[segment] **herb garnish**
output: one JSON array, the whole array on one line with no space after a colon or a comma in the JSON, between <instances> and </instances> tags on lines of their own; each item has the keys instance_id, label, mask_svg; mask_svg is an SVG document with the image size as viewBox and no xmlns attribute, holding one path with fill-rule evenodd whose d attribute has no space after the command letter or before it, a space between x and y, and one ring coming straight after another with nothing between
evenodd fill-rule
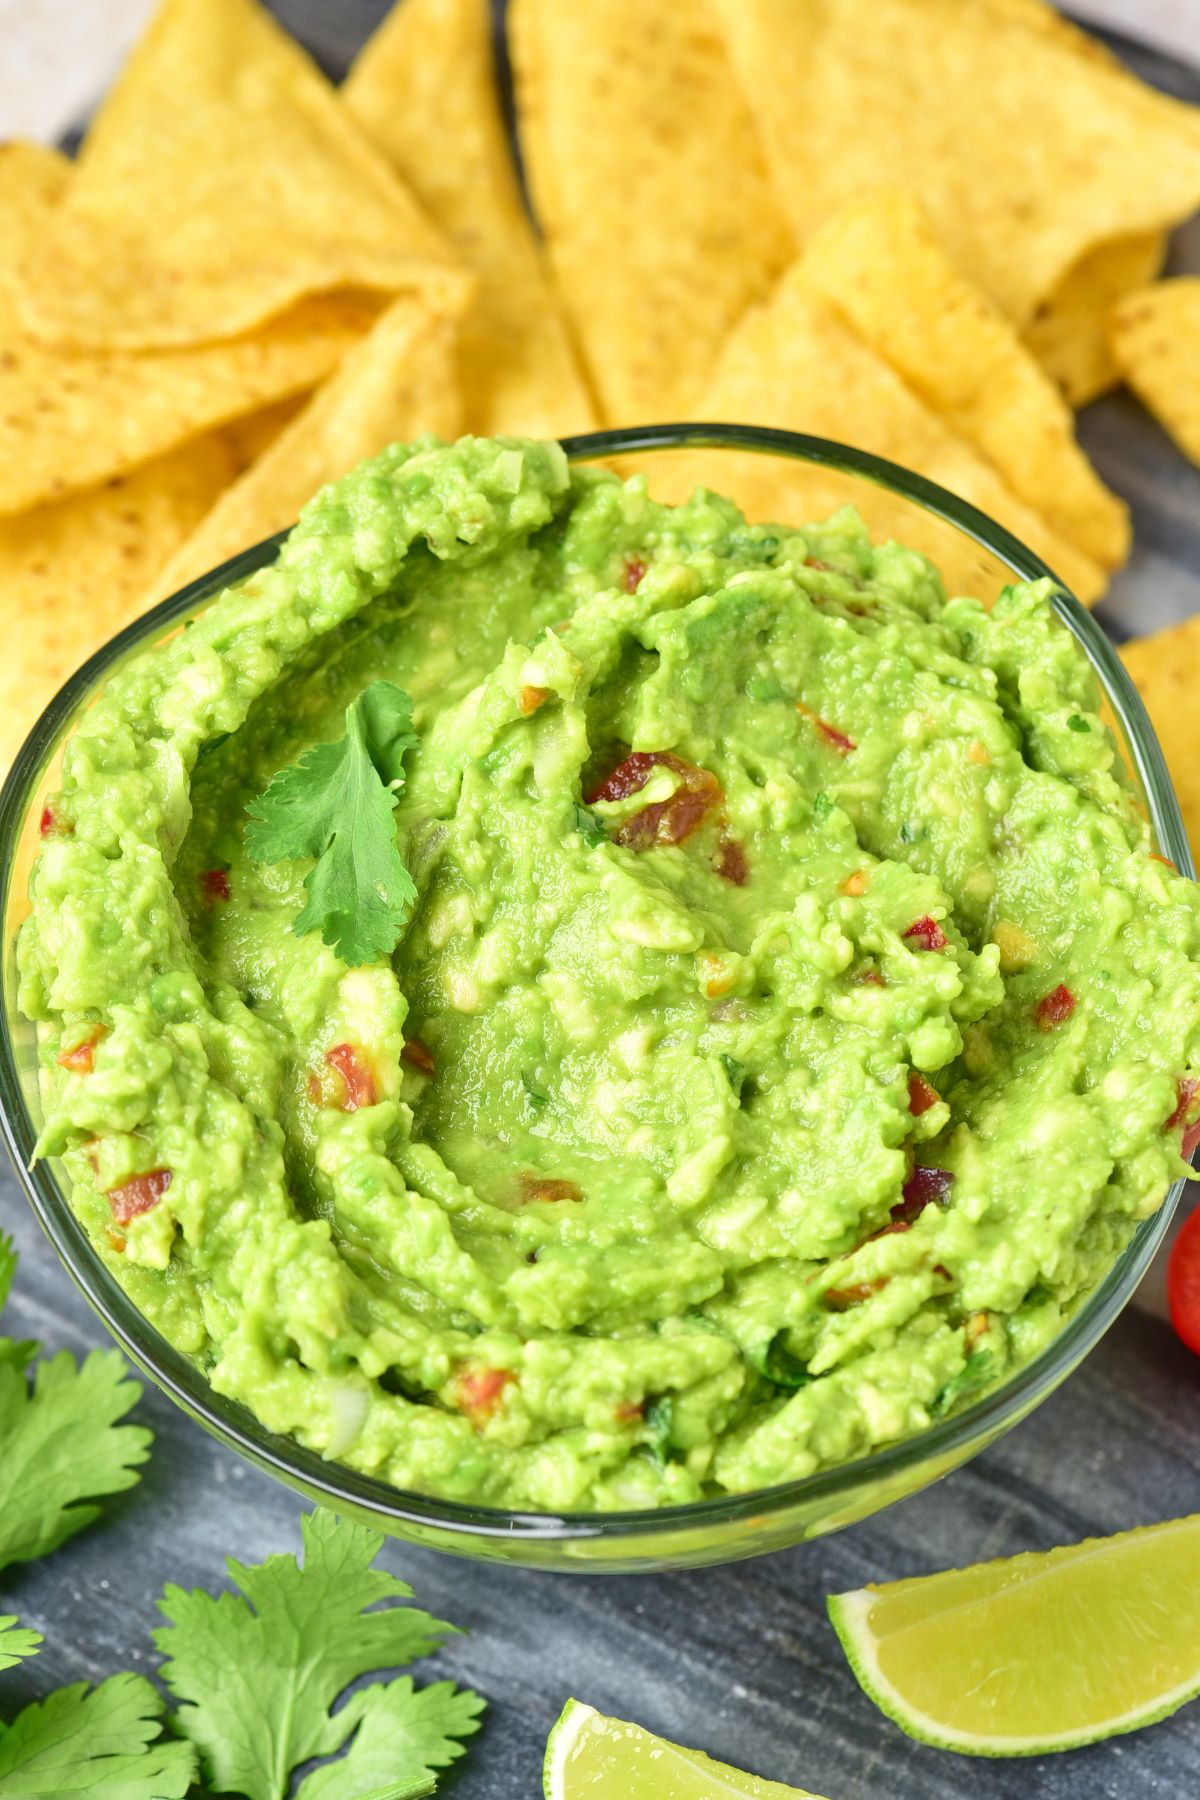
<instances>
[{"instance_id":1,"label":"herb garnish","mask_svg":"<svg viewBox=\"0 0 1200 1800\"><path fill-rule=\"evenodd\" d=\"M410 696L389 681L373 682L346 710L346 735L336 742L313 745L296 762L275 775L262 795L250 804L245 843L253 860L265 863L312 856L318 860L303 881L309 898L292 926L298 936L314 930L350 965L367 964L395 949L416 895L416 887L398 851L392 813L404 780L403 755L416 744Z\"/></svg>"}]
</instances>

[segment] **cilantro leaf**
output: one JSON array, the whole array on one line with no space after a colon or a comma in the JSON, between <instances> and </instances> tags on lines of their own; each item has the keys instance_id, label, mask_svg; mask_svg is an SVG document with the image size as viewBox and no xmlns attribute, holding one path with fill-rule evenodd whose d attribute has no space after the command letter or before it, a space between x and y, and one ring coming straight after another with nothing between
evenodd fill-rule
<instances>
[{"instance_id":1,"label":"cilantro leaf","mask_svg":"<svg viewBox=\"0 0 1200 1800\"><path fill-rule=\"evenodd\" d=\"M404 754L416 744L410 696L393 684L383 680L372 683L346 710L346 735L336 742L313 745L292 765L279 772L250 807L245 839L249 854L259 863L311 857L317 860L303 882L309 898L292 926L298 936L316 929L349 965L367 964L394 950L416 896L416 887L399 854L392 815L404 777Z\"/></svg>"},{"instance_id":2,"label":"cilantro leaf","mask_svg":"<svg viewBox=\"0 0 1200 1800\"><path fill-rule=\"evenodd\" d=\"M137 1400L140 1391L118 1351L93 1351L78 1368L69 1351L38 1361L31 1386L19 1361L0 1359L0 1568L49 1553L99 1515L94 1499L126 1489L138 1480L137 1466L147 1458L152 1435L143 1427L117 1424Z\"/></svg>"},{"instance_id":3,"label":"cilantro leaf","mask_svg":"<svg viewBox=\"0 0 1200 1800\"><path fill-rule=\"evenodd\" d=\"M445 1680L417 1690L410 1676L402 1676L388 1684L376 1684L354 1695L343 1712L354 1710L362 1720L346 1756L313 1771L299 1786L296 1800L359 1800L370 1783L386 1784L398 1768L413 1769L414 1787L398 1790L397 1798L432 1792L434 1770L444 1768L464 1753L465 1746L457 1740L477 1732L484 1703L480 1697Z\"/></svg>"},{"instance_id":4,"label":"cilantro leaf","mask_svg":"<svg viewBox=\"0 0 1200 1800\"><path fill-rule=\"evenodd\" d=\"M212 1595L168 1586L159 1605L170 1624L154 1633L155 1644L167 1658L160 1675L180 1704L173 1727L199 1747L205 1781L215 1792L244 1794L250 1800L284 1800L292 1771L310 1759L332 1756L360 1729L359 1780L379 1780L372 1747L387 1721L373 1717L380 1708L393 1720L392 1755L386 1774L401 1791L433 1762L450 1728L435 1716L421 1725L422 1714L380 1684L354 1697L335 1714L331 1709L340 1694L363 1675L409 1662L432 1651L455 1628L415 1608L393 1606L368 1612L380 1602L412 1598L408 1584L370 1566L384 1541L381 1535L322 1510L303 1517L304 1563L291 1555L276 1555L253 1567L227 1562L241 1594ZM395 1745L405 1742L404 1718L415 1766L402 1767ZM329 1774L325 1791L325 1800L346 1792Z\"/></svg>"},{"instance_id":5,"label":"cilantro leaf","mask_svg":"<svg viewBox=\"0 0 1200 1800\"><path fill-rule=\"evenodd\" d=\"M31 1629L18 1627L16 1615L0 1615L0 1670L11 1668L24 1659L34 1655L43 1640L41 1634Z\"/></svg>"},{"instance_id":6,"label":"cilantro leaf","mask_svg":"<svg viewBox=\"0 0 1200 1800\"><path fill-rule=\"evenodd\" d=\"M56 1690L44 1700L27 1706L7 1728L0 1728L0 1793L8 1800L23 1796L43 1796L50 1800L67 1800L76 1793L94 1800L184 1800L195 1774L196 1752L190 1744L160 1739L164 1700L144 1677L126 1673L115 1675L90 1691L84 1682Z\"/></svg>"}]
</instances>

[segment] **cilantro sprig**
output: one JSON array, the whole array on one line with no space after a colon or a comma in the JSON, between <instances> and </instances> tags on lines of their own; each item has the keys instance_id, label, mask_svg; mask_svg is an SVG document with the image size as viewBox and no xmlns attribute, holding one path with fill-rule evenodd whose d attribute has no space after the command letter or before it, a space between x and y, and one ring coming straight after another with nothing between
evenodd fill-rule
<instances>
[{"instance_id":1,"label":"cilantro sprig","mask_svg":"<svg viewBox=\"0 0 1200 1800\"><path fill-rule=\"evenodd\" d=\"M181 1705L172 1724L198 1748L204 1777L215 1792L243 1794L249 1800L285 1800L293 1770L310 1759L346 1755L311 1772L298 1788L296 1800L353 1800L381 1786L398 1800L432 1791L434 1773L463 1753L460 1740L476 1731L483 1700L444 1681L418 1691L408 1676L358 1690L337 1711L333 1704L350 1685L365 1675L412 1662L434 1650L456 1628L414 1607L380 1603L412 1599L407 1583L370 1566L383 1543L381 1535L320 1510L303 1518L304 1562L291 1555L276 1555L251 1568L230 1559L227 1565L241 1593L218 1596L169 1586L159 1606L170 1623L152 1635L167 1659L161 1677Z\"/></svg>"},{"instance_id":2,"label":"cilantro sprig","mask_svg":"<svg viewBox=\"0 0 1200 1800\"><path fill-rule=\"evenodd\" d=\"M79 1366L67 1350L36 1361L31 1381L27 1370L39 1346L0 1336L0 1569L52 1552L99 1515L98 1499L134 1485L148 1453L152 1434L143 1427L120 1424L141 1393L117 1350L91 1352ZM0 1308L6 1300L16 1260L10 1240L0 1236Z\"/></svg>"},{"instance_id":3,"label":"cilantro sprig","mask_svg":"<svg viewBox=\"0 0 1200 1800\"><path fill-rule=\"evenodd\" d=\"M260 797L250 804L245 840L250 857L263 864L310 857L318 859L303 881L309 898L292 926L298 936L314 930L350 965L367 964L395 949L416 895L415 884L400 855L392 816L404 778L404 756L418 741L413 729L410 696L388 680L372 682L346 710L346 734L339 741L313 745L293 764L276 774Z\"/></svg>"}]
</instances>

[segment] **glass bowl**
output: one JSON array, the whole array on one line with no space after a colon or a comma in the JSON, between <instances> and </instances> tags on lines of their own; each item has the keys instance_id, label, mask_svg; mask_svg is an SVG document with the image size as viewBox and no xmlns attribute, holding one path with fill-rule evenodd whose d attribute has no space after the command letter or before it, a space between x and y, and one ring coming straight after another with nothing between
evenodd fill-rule
<instances>
[{"instance_id":1,"label":"glass bowl","mask_svg":"<svg viewBox=\"0 0 1200 1800\"><path fill-rule=\"evenodd\" d=\"M532 1514L454 1503L407 1492L349 1470L263 1428L247 1409L213 1392L201 1371L160 1337L96 1257L69 1204L53 1159L29 1167L41 1117L34 1030L16 1011L13 945L23 915L45 793L53 787L62 746L78 717L118 665L176 631L225 587L275 558L282 533L243 553L158 606L101 649L66 683L29 735L0 793L0 903L3 907L3 1006L0 1018L0 1114L4 1135L33 1209L66 1268L129 1358L189 1415L235 1451L311 1500L424 1546L483 1559L579 1572L650 1570L724 1562L778 1549L852 1523L931 1483L992 1442L1056 1388L1107 1329L1135 1288L1166 1232L1182 1183L1176 1185L1046 1351L972 1405L866 1457L769 1489L658 1510L611 1513ZM698 480L737 497L753 520L803 523L850 501L875 533L926 549L947 575L948 588L990 601L1013 577L1035 579L1051 573L1035 554L974 508L915 474L839 444L778 430L702 424L638 428L565 440L570 459L645 472L657 497L682 498ZM1193 873L1185 832L1163 759L1144 709L1107 638L1074 598L1064 592L1054 601L1059 615L1090 658L1107 698L1108 717L1160 847L1183 871Z\"/></svg>"}]
</instances>

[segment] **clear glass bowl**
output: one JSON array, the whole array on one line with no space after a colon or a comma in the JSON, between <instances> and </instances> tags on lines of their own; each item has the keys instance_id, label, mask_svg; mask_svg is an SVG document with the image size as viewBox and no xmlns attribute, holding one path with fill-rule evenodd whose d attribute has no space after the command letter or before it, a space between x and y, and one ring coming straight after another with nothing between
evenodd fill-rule
<instances>
[{"instance_id":1,"label":"clear glass bowl","mask_svg":"<svg viewBox=\"0 0 1200 1800\"><path fill-rule=\"evenodd\" d=\"M655 1511L550 1515L518 1513L427 1498L360 1475L268 1431L244 1408L213 1392L201 1371L161 1338L100 1262L72 1212L53 1160L29 1165L41 1118L34 1031L16 1012L13 943L21 919L45 794L55 783L61 748L76 720L118 665L178 630L225 587L274 558L281 538L274 536L184 589L116 637L68 681L34 727L0 792L0 903L3 907L3 1006L0 1018L0 1115L5 1137L31 1204L66 1268L129 1358L188 1414L234 1450L310 1499L421 1545L479 1558L570 1571L630 1571L716 1563L768 1552L852 1523L945 1475L1024 1417L1066 1377L1114 1320L1153 1258L1183 1184L1177 1184L1048 1349L974 1404L917 1435L852 1462L774 1488ZM566 440L570 458L645 473L659 498L683 498L697 480L738 498L752 519L803 523L847 501L857 506L874 532L923 548L942 566L951 589L991 600L1011 579L1049 575L1044 564L1005 530L944 490L885 461L828 441L780 431L719 424L637 428ZM1189 874L1192 867L1185 831L1164 762L1143 707L1105 635L1075 599L1063 593L1056 610L1092 661L1107 697L1109 719L1162 851Z\"/></svg>"}]
</instances>

